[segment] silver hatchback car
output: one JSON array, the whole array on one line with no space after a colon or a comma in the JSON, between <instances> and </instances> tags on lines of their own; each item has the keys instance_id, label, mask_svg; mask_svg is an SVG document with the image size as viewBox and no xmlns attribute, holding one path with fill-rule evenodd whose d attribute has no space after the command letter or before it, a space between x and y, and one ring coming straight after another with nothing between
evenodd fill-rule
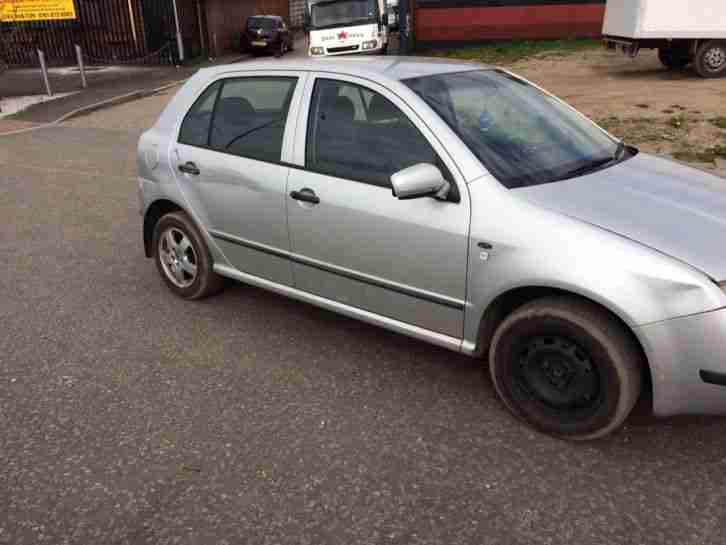
<instances>
[{"instance_id":1,"label":"silver hatchback car","mask_svg":"<svg viewBox=\"0 0 726 545\"><path fill-rule=\"evenodd\" d=\"M645 388L651 390L655 414L726 413L726 248L726 196L722 179L627 147L551 94L504 70L454 62L389 57L238 64L201 70L173 98L153 128L141 136L138 151L138 181L146 256L154 258L164 282L179 296L193 300L219 291L225 278L246 282L487 361L496 390L509 409L538 429L560 437L583 440L603 436L622 424Z\"/></svg>"}]
</instances>

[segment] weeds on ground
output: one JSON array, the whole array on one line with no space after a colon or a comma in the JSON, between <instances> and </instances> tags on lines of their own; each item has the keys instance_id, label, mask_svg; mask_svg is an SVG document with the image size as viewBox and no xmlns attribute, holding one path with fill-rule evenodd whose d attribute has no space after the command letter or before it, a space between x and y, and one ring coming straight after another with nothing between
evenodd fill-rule
<instances>
[{"instance_id":1,"label":"weeds on ground","mask_svg":"<svg viewBox=\"0 0 726 545\"><path fill-rule=\"evenodd\" d=\"M680 161L689 162L712 163L719 159L726 159L726 144L718 144L703 151L699 151L685 148L672 153L674 158Z\"/></svg>"},{"instance_id":2,"label":"weeds on ground","mask_svg":"<svg viewBox=\"0 0 726 545\"><path fill-rule=\"evenodd\" d=\"M480 46L433 50L423 53L428 55L467 60L474 60L489 64L510 64L526 58L537 57L565 56L576 52L591 50L601 47L601 41L592 39L567 39L565 40L520 40L491 43Z\"/></svg>"},{"instance_id":3,"label":"weeds on ground","mask_svg":"<svg viewBox=\"0 0 726 545\"><path fill-rule=\"evenodd\" d=\"M680 114L672 117L668 120L667 124L672 127L678 129L688 129L688 120L686 116L682 114Z\"/></svg>"},{"instance_id":4,"label":"weeds on ground","mask_svg":"<svg viewBox=\"0 0 726 545\"><path fill-rule=\"evenodd\" d=\"M720 117L713 118L709 120L712 124L720 129L722 129L726 130L726 117L718 116Z\"/></svg>"}]
</instances>

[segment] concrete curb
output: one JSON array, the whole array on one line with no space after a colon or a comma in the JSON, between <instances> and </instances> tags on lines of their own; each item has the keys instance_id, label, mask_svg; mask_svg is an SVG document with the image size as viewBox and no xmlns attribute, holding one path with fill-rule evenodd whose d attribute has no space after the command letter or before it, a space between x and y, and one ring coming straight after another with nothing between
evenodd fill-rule
<instances>
[{"instance_id":1,"label":"concrete curb","mask_svg":"<svg viewBox=\"0 0 726 545\"><path fill-rule=\"evenodd\" d=\"M183 79L174 81L152 89L142 89L123 94L72 110L59 118L51 122L31 127L0 133L0 137L14 135L33 131L51 127L59 124L72 118L81 116L102 109L107 108L149 96L162 92L170 88L183 84L187 79Z\"/></svg>"},{"instance_id":2,"label":"concrete curb","mask_svg":"<svg viewBox=\"0 0 726 545\"><path fill-rule=\"evenodd\" d=\"M0 133L0 137L5 136L9 136L33 131L51 127L59 124L72 118L84 115L102 109L114 106L156 94L165 90L184 83L188 78L173 81L153 89L141 89L100 101L96 103L81 107L66 113L62 116L54 121L27 128L4 132ZM249 55L245 54L224 62L223 64L234 64L248 59Z\"/></svg>"}]
</instances>

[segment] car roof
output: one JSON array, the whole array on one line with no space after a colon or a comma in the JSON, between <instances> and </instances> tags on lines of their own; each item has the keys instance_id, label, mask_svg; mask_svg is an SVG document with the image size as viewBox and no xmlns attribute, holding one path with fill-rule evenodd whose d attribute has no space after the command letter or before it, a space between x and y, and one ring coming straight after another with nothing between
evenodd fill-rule
<instances>
[{"instance_id":1,"label":"car roof","mask_svg":"<svg viewBox=\"0 0 726 545\"><path fill-rule=\"evenodd\" d=\"M396 56L328 58L311 58L288 60L283 59L259 61L245 61L238 63L217 66L204 69L210 76L219 73L228 72L232 69L249 70L277 70L330 72L348 75L367 77L371 79L386 79L401 80L432 75L493 68L476 62L437 58Z\"/></svg>"},{"instance_id":2,"label":"car roof","mask_svg":"<svg viewBox=\"0 0 726 545\"><path fill-rule=\"evenodd\" d=\"M275 15L253 15L248 17L248 19L273 19L277 20L281 19L281 16Z\"/></svg>"}]
</instances>

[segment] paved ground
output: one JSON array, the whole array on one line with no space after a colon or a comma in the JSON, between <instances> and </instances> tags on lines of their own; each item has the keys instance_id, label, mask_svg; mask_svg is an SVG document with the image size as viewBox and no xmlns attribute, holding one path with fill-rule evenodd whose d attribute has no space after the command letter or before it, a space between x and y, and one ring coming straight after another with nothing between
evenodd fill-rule
<instances>
[{"instance_id":1,"label":"paved ground","mask_svg":"<svg viewBox=\"0 0 726 545\"><path fill-rule=\"evenodd\" d=\"M152 90L173 82L186 79L201 67L213 64L234 62L247 57L236 54L229 54L214 61L180 67L168 66L134 66L90 67L87 73L88 87L83 90L79 74L52 69L49 75L52 92L57 93L75 93L68 96L33 106L6 119L0 120L0 134L14 129L10 125L19 122L38 125L53 122L69 112L116 97L141 90ZM37 68L6 70L0 79L0 97L7 97L31 95L41 95L46 93L41 73Z\"/></svg>"},{"instance_id":2,"label":"paved ground","mask_svg":"<svg viewBox=\"0 0 726 545\"><path fill-rule=\"evenodd\" d=\"M595 443L577 446L534 433L505 413L478 362L240 284L211 300L192 303L176 299L163 285L152 263L143 257L135 191L133 148L140 131L151 122L168 97L156 96L77 119L59 127L0 139L0 371L0 543L14 544L387 544L646 544L721 545L726 526L726 420L719 418L680 418L657 421L640 412L621 433Z\"/></svg>"}]
</instances>

